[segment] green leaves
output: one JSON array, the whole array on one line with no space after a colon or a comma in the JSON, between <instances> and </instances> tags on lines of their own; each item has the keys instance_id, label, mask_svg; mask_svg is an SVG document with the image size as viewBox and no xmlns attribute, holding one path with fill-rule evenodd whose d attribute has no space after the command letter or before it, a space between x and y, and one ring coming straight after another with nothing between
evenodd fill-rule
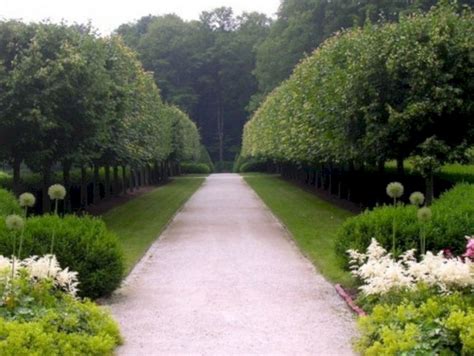
<instances>
[{"instance_id":1,"label":"green leaves","mask_svg":"<svg viewBox=\"0 0 474 356\"><path fill-rule=\"evenodd\" d=\"M421 145L434 136L448 151L471 144L474 140L472 116L472 61L474 29L472 12L467 10L460 14L452 5L442 5L425 15L416 15L402 19L399 24L371 24L338 34L324 42L311 56L304 59L294 70L293 74L268 96L244 128L242 155L285 162L313 164L326 162L340 164L351 162L370 165L391 159L402 159L419 153ZM441 160L454 159L446 155Z\"/></svg>"},{"instance_id":2,"label":"green leaves","mask_svg":"<svg viewBox=\"0 0 474 356\"><path fill-rule=\"evenodd\" d=\"M53 164L59 162L69 169L90 164L119 164L140 167L171 158L174 150L173 140L179 141L179 145L186 151L185 156L191 156L199 152L199 133L188 117L175 108L171 109L162 102L159 91L151 74L144 71L135 53L125 46L118 37L100 38L88 28L45 23L27 24L12 22L0 22L0 129L2 133L1 158L20 163L25 160L30 169L47 174ZM179 133L172 130L173 121L184 122Z\"/></svg>"}]
</instances>

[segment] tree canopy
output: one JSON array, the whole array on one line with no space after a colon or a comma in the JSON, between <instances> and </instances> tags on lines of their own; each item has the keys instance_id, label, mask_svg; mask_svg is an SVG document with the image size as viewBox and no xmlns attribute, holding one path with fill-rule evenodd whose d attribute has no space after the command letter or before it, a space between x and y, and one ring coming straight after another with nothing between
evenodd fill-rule
<instances>
[{"instance_id":1,"label":"tree canopy","mask_svg":"<svg viewBox=\"0 0 474 356\"><path fill-rule=\"evenodd\" d=\"M222 7L211 11L202 13L199 21L185 21L175 15L155 16L144 17L134 24L122 25L117 31L128 45L137 50L145 68L153 72L156 80L161 89L164 101L179 107L191 116L200 129L204 142L215 160L232 160L239 149L243 125L247 118L246 107L251 97L257 91L257 83L253 73L255 65L255 48L266 36L271 22L265 15L256 13L245 13L237 17L230 8Z\"/></svg>"},{"instance_id":2,"label":"tree canopy","mask_svg":"<svg viewBox=\"0 0 474 356\"><path fill-rule=\"evenodd\" d=\"M225 7L203 12L198 21L185 21L176 15L146 16L134 23L120 26L116 32L122 36L126 44L137 50L145 68L154 72L154 77L162 91L164 101L180 107L196 122L203 136L203 141L216 161L233 159L241 144L242 127L251 113L255 111L270 92L290 76L295 66L328 38L342 30L368 23L385 23L398 22L399 16L428 11L438 0L376 0L349 1L345 0L282 0L275 21L260 13L245 13L238 16ZM459 4L473 5L473 0L459 0Z\"/></svg>"},{"instance_id":3,"label":"tree canopy","mask_svg":"<svg viewBox=\"0 0 474 356\"><path fill-rule=\"evenodd\" d=\"M200 152L200 138L196 126L184 112L163 103L153 75L145 71L135 53L127 47L119 37L99 38L89 27L48 24L26 24L15 21L2 21L0 25L0 125L1 138L0 156L11 163L14 169L15 180L18 184L20 163L25 163L34 171L41 173L46 185L54 165L60 164L66 175L72 167L125 165L138 168L171 159L177 161L191 159Z\"/></svg>"},{"instance_id":4,"label":"tree canopy","mask_svg":"<svg viewBox=\"0 0 474 356\"><path fill-rule=\"evenodd\" d=\"M342 32L326 41L310 56L298 65L289 79L285 81L270 94L244 128L243 155L283 162L314 165L325 163L336 165L374 165L392 159L402 160L411 156L424 155L436 148L437 154L444 152L446 160L457 158L453 154L474 144L473 101L473 89L472 78L474 67L472 56L474 52L474 24L472 10L463 10L461 14L452 5L441 5L428 13L402 17L398 24L370 24Z\"/></svg>"}]
</instances>

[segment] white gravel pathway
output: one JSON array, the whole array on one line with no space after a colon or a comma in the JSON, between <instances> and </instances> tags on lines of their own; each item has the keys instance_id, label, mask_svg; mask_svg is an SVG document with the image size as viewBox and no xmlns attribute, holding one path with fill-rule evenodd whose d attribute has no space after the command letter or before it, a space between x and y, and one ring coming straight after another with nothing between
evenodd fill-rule
<instances>
[{"instance_id":1,"label":"white gravel pathway","mask_svg":"<svg viewBox=\"0 0 474 356\"><path fill-rule=\"evenodd\" d=\"M109 302L114 315L120 324L126 342L118 351L118 355L236 355L259 354L313 355L352 355L351 340L354 334L354 318L334 289L299 252L286 231L241 177L234 174L217 174L210 176L184 207L135 268Z\"/></svg>"}]
</instances>

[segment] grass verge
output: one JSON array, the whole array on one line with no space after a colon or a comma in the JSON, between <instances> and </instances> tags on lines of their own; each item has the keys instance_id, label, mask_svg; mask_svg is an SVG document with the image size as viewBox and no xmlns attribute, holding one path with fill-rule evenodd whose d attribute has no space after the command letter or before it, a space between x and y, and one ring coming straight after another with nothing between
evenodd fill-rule
<instances>
[{"instance_id":1,"label":"grass verge","mask_svg":"<svg viewBox=\"0 0 474 356\"><path fill-rule=\"evenodd\" d=\"M159 187L151 192L138 197L126 203L111 210L102 216L109 229L117 234L121 242L125 253L127 274L129 272L159 235L173 216L200 186L204 182L204 177L180 177L163 186Z\"/></svg>"},{"instance_id":2,"label":"grass verge","mask_svg":"<svg viewBox=\"0 0 474 356\"><path fill-rule=\"evenodd\" d=\"M283 180L276 176L264 175L244 175L244 179L287 228L293 236L298 246L328 280L334 283L339 283L346 287L354 287L354 281L351 275L342 268L342 262L335 252L334 243L337 230L348 217L353 216L353 213L349 212L323 200L297 186Z\"/></svg>"}]
</instances>

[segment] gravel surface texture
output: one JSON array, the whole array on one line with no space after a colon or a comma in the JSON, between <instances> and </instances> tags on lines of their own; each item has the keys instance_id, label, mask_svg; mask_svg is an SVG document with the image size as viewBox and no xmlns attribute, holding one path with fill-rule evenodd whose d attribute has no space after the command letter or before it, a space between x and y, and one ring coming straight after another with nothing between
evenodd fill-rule
<instances>
[{"instance_id":1,"label":"gravel surface texture","mask_svg":"<svg viewBox=\"0 0 474 356\"><path fill-rule=\"evenodd\" d=\"M352 355L351 340L355 334L354 317L334 289L300 253L285 229L238 174L216 174L210 176L203 185L184 206L161 236L152 246L108 303L121 328L126 343L118 349L118 355L237 355L260 354L315 355Z\"/></svg>"}]
</instances>

